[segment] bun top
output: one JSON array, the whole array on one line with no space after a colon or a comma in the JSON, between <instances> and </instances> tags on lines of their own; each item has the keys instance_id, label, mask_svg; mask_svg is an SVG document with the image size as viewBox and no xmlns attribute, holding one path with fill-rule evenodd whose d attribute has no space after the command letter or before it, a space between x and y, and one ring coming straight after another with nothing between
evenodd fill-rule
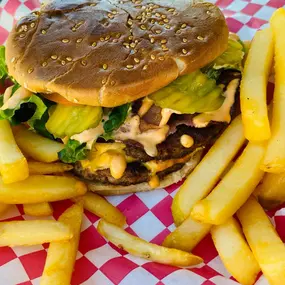
<instances>
[{"instance_id":1,"label":"bun top","mask_svg":"<svg viewBox=\"0 0 285 285\"><path fill-rule=\"evenodd\" d=\"M19 20L10 34L7 42L6 57L9 73L22 85L33 92L50 93L57 93L72 102L94 106L113 107L144 97L170 83L179 76L196 70L204 66L216 58L227 48L228 30L224 17L220 10L213 4L187 0L152 0L56 0L43 5L40 10L28 15Z\"/></svg>"}]
</instances>

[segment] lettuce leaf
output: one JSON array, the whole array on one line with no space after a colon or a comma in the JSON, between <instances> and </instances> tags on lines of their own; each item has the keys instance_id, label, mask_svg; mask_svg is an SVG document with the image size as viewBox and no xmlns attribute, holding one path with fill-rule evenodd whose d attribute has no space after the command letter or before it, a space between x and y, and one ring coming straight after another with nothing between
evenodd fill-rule
<instances>
[{"instance_id":1,"label":"lettuce leaf","mask_svg":"<svg viewBox=\"0 0 285 285\"><path fill-rule=\"evenodd\" d=\"M25 99L18 103L18 105L13 109L0 110L0 120L6 119L9 120L12 125L16 125L22 123L22 122L26 122L31 126L33 126L36 121L41 119L44 113L46 112L47 108L42 99L38 96L33 94L31 97ZM1 97L2 103L1 101L1 106L3 103L3 97Z\"/></svg>"},{"instance_id":2,"label":"lettuce leaf","mask_svg":"<svg viewBox=\"0 0 285 285\"><path fill-rule=\"evenodd\" d=\"M109 116L109 119L106 121L105 122L103 127L105 132L105 133L109 134L120 127L124 122L125 121L129 111L130 107L131 104L129 103L118 107L113 108Z\"/></svg>"},{"instance_id":3,"label":"lettuce leaf","mask_svg":"<svg viewBox=\"0 0 285 285\"><path fill-rule=\"evenodd\" d=\"M89 151L88 151L86 147L86 143L82 144L76 140L72 140L70 138L67 144L66 144L64 149L58 153L59 158L62 162L67 163L74 163L80 160L86 159L87 156Z\"/></svg>"},{"instance_id":4,"label":"lettuce leaf","mask_svg":"<svg viewBox=\"0 0 285 285\"><path fill-rule=\"evenodd\" d=\"M5 80L8 75L8 71L5 60L5 48L4 46L0 46L0 80L3 81Z\"/></svg>"}]
</instances>

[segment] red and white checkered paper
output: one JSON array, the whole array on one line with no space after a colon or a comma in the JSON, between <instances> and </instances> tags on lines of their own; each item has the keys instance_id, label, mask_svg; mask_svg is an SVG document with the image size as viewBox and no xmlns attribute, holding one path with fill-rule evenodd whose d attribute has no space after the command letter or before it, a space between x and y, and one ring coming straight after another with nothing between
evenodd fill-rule
<instances>
[{"instance_id":1,"label":"red and white checkered paper","mask_svg":"<svg viewBox=\"0 0 285 285\"><path fill-rule=\"evenodd\" d=\"M125 285L201 285L231 285L238 284L225 269L209 235L192 251L204 259L205 263L195 268L185 269L153 263L143 259L132 256L110 244L96 232L96 228L99 218L89 212L85 212L78 254L71 285L89 284L108 285L116 284ZM141 193L107 198L111 203L119 208L127 217L127 231L151 242L160 244L164 239L174 228L170 207L173 198L180 184L147 193ZM0 248L0 285L14 285L19 284L24 285L39 284L47 253L48 245L40 245L29 247ZM256 31L266 25L274 10L285 5L285 0L219 0L214 2L223 10L231 31L236 33L244 40L250 40ZM39 6L39 0L0 0L0 44L4 43L13 25L17 19ZM285 207L268 213L281 238L285 241ZM24 214L21 206L14 206L1 220L14 220L33 219ZM61 202L53 203L55 220L71 204L68 200ZM261 285L269 284L262 275L256 284Z\"/></svg>"}]
</instances>

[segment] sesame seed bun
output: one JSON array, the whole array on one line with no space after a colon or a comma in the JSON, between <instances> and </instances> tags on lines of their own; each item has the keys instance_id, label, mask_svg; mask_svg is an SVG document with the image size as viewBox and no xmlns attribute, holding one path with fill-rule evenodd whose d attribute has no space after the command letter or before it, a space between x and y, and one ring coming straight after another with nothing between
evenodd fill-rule
<instances>
[{"instance_id":1,"label":"sesame seed bun","mask_svg":"<svg viewBox=\"0 0 285 285\"><path fill-rule=\"evenodd\" d=\"M115 195L120 195L138 192L143 192L155 190L146 182L127 186L114 185L110 184L104 184L92 182L85 180L89 190L90 191L106 196ZM186 177L197 165L200 161L202 156L203 150L196 150L193 154L187 163L179 170L171 173L164 177L160 182L159 188L164 188L180 181Z\"/></svg>"},{"instance_id":2,"label":"sesame seed bun","mask_svg":"<svg viewBox=\"0 0 285 285\"><path fill-rule=\"evenodd\" d=\"M31 91L50 94L55 93L74 103L107 107L114 107L144 97L170 83L179 76L196 70L206 65L218 56L227 48L228 30L224 17L220 10L213 4L187 0L155 0L151 1L141 0L56 0L42 6L41 10L24 17L16 24L9 36L7 43L6 60L10 74L23 86Z\"/></svg>"}]
</instances>

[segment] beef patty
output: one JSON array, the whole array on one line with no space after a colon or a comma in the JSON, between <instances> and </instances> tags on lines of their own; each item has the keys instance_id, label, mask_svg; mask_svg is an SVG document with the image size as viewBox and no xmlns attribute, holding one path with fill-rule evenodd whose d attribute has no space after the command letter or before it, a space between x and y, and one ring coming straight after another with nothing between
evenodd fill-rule
<instances>
[{"instance_id":1,"label":"beef patty","mask_svg":"<svg viewBox=\"0 0 285 285\"><path fill-rule=\"evenodd\" d=\"M221 134L228 125L225 123L213 123L205 128L197 128L184 125L179 125L176 129L175 133L169 135L165 141L157 146L158 152L158 156L154 158L147 155L142 146L136 142L128 141L123 141L126 145L125 151L126 155L131 156L138 161L128 164L123 176L119 179L114 179L111 174L109 169L93 171L87 168L83 168L80 162L76 162L74 170L76 175L90 181L106 184L121 185L126 186L150 181L150 172L147 168L143 166L142 162L146 162L152 160L166 160L184 157L193 152L198 148L202 147L206 148L210 147ZM217 82L226 86L235 78L240 78L241 76L239 72L227 70L223 72ZM167 175L173 172L180 170L184 164L176 164L171 167L156 174L162 179ZM190 136L194 139L194 145L190 148L186 148L181 145L180 139L183 134L186 134ZM234 118L240 113L239 96L239 90L237 90L235 104L232 106L231 113L232 118ZM171 115L174 116L171 120L175 120L175 115Z\"/></svg>"}]
</instances>

